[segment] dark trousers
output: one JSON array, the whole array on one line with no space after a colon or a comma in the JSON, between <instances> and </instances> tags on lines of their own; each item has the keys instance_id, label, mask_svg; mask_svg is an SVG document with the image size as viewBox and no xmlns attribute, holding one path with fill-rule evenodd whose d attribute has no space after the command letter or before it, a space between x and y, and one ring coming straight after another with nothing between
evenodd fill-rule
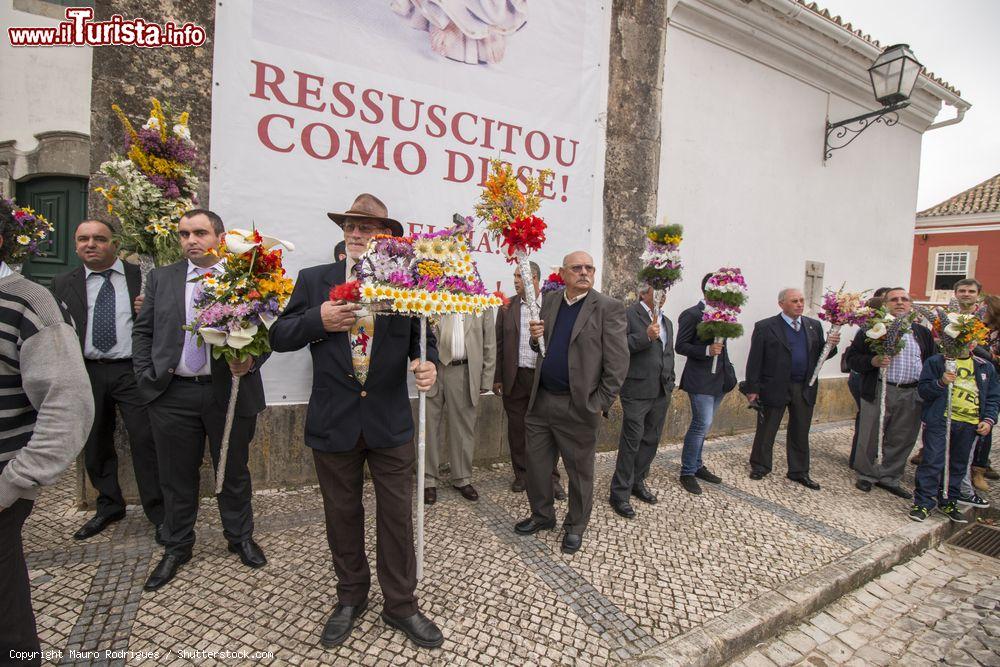
<instances>
[{"instance_id":1,"label":"dark trousers","mask_svg":"<svg viewBox=\"0 0 1000 667\"><path fill-rule=\"evenodd\" d=\"M642 483L647 476L656 453L670 402L670 396L661 388L660 397L649 399L638 399L621 397L623 419L615 470L610 487L610 498L612 502L624 502L629 500L633 488Z\"/></svg>"},{"instance_id":2,"label":"dark trousers","mask_svg":"<svg viewBox=\"0 0 1000 667\"><path fill-rule=\"evenodd\" d=\"M851 371L849 375L847 385L857 407L854 423L854 431L852 437L851 451L849 457L849 466L853 468L858 445L858 435L860 423L861 409L861 375L855 371Z\"/></svg>"},{"instance_id":3,"label":"dark trousers","mask_svg":"<svg viewBox=\"0 0 1000 667\"><path fill-rule=\"evenodd\" d=\"M939 417L924 425L923 452L922 462L918 465L915 475L914 503L928 510L943 502L942 490L945 452L945 420ZM967 471L971 451L977 436L976 425L952 420L950 445L948 498L949 502L957 501L960 495L961 483Z\"/></svg>"},{"instance_id":4,"label":"dark trousers","mask_svg":"<svg viewBox=\"0 0 1000 667\"><path fill-rule=\"evenodd\" d=\"M573 406L569 394L553 394L539 387L532 410L526 415L527 447L527 494L533 517L540 522L554 521L554 492L550 473L560 455L563 459L569 481L567 514L563 523L567 533L582 535L589 522L593 501L593 486L597 436L600 415L577 411Z\"/></svg>"},{"instance_id":5,"label":"dark trousers","mask_svg":"<svg viewBox=\"0 0 1000 667\"><path fill-rule=\"evenodd\" d=\"M779 406L766 406L758 413L757 426L750 459L751 470L767 474L772 470L774 441L787 407L789 417L786 432L787 476L794 479L808 476L810 461L808 436L814 407L804 400L803 394L806 387L804 383L790 383L787 404Z\"/></svg>"},{"instance_id":6,"label":"dark trousers","mask_svg":"<svg viewBox=\"0 0 1000 667\"><path fill-rule=\"evenodd\" d=\"M31 601L29 577L23 550L22 528L33 507L33 501L20 499L0 512L0 620L0 664L40 665L41 661L39 641ZM12 657L11 651L19 651L35 655L29 658L17 660Z\"/></svg>"},{"instance_id":7,"label":"dark trousers","mask_svg":"<svg viewBox=\"0 0 1000 667\"><path fill-rule=\"evenodd\" d=\"M84 460L89 480L98 493L97 515L108 516L124 513L126 507L118 480L118 456L115 448L114 437L117 419L116 405L121 411L128 437L135 477L144 512L153 525L161 524L164 516L162 492L160 486L156 454L147 407L140 402L131 360L105 363L85 361L93 392L95 413L92 429L84 448Z\"/></svg>"},{"instance_id":8,"label":"dark trousers","mask_svg":"<svg viewBox=\"0 0 1000 667\"><path fill-rule=\"evenodd\" d=\"M195 539L195 526L199 502L200 468L204 457L205 439L208 438L212 463L217 469L225 418L225 408L215 401L211 385L186 382L175 378L161 395L150 404L148 410L155 442L165 511L162 534L167 553L183 557L190 555ZM231 545L251 539L253 531L252 490L248 462L249 444L255 432L256 417L237 417L234 421L230 438L223 491L216 496L225 537Z\"/></svg>"},{"instance_id":9,"label":"dark trousers","mask_svg":"<svg viewBox=\"0 0 1000 667\"><path fill-rule=\"evenodd\" d=\"M527 467L526 450L526 433L525 418L532 388L535 369L518 367L512 389L502 397L503 406L506 412L508 428L508 442L515 479L525 484ZM552 471L552 485L558 485L560 477L558 470L558 457Z\"/></svg>"},{"instance_id":10,"label":"dark trousers","mask_svg":"<svg viewBox=\"0 0 1000 667\"><path fill-rule=\"evenodd\" d=\"M972 465L977 467L986 468L990 468L990 455L993 433L991 429L990 433L984 436L978 436L974 451L974 456Z\"/></svg>"},{"instance_id":11,"label":"dark trousers","mask_svg":"<svg viewBox=\"0 0 1000 667\"><path fill-rule=\"evenodd\" d=\"M313 456L323 500L328 541L337 578L338 601L345 606L357 606L367 597L371 583L371 574L365 547L365 514L362 500L364 463L368 464L375 490L376 504L376 561L378 579L384 598L384 612L399 619L417 613L416 586L416 564L412 518L412 493L415 458L413 442L398 447L370 448L361 436L353 451L331 453L313 449Z\"/></svg>"}]
</instances>

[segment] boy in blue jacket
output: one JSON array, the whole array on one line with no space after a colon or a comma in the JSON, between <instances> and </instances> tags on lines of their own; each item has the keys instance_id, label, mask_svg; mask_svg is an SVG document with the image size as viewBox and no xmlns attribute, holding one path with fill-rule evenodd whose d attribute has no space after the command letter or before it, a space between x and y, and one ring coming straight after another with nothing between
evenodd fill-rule
<instances>
[{"instance_id":1,"label":"boy in blue jacket","mask_svg":"<svg viewBox=\"0 0 1000 667\"><path fill-rule=\"evenodd\" d=\"M971 450L977 436L988 434L996 422L1000 405L1000 383L993 365L968 353L957 361L957 373L947 372L943 354L932 355L924 364L918 386L918 392L925 405L923 415L925 433L923 461L916 470L914 501L909 517L915 521L923 521L935 506L953 522L966 524L967 520L957 505L961 483L966 471ZM941 496L944 465L947 397L949 385L953 385L952 394L949 481L946 500Z\"/></svg>"}]
</instances>

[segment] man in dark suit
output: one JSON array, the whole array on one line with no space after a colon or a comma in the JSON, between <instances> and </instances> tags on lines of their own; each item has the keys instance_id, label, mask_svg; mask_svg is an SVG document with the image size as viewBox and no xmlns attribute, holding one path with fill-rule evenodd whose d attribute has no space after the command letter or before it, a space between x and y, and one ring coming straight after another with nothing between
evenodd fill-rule
<instances>
[{"instance_id":1,"label":"man in dark suit","mask_svg":"<svg viewBox=\"0 0 1000 667\"><path fill-rule=\"evenodd\" d=\"M596 270L592 257L586 252L578 251L565 256L560 273L566 285L565 289L551 292L544 297L539 320L530 322L533 349L538 349L538 339L544 336L546 351L544 359L539 355L526 419L527 433L527 490L532 515L514 526L517 533L526 535L555 527L554 499L551 472L558 456L562 457L569 479L569 503L561 549L569 555L578 551L591 514L593 499L593 480L597 437L601 415L609 410L620 389L628 370L625 314L622 303L592 289Z\"/></svg>"},{"instance_id":2,"label":"man in dark suit","mask_svg":"<svg viewBox=\"0 0 1000 667\"><path fill-rule=\"evenodd\" d=\"M874 485L896 496L908 500L912 498L911 493L900 485L907 458L912 450L920 429L923 405L918 393L918 385L924 362L936 353L932 334L925 326L914 323L910 331L903 336L904 345L900 353L892 357L875 355L868 344L868 338L864 329L860 330L845 353L849 367L861 375L861 412L858 431L858 445L852 468L857 472L856 489L869 493ZM908 316L913 309L909 292L900 286L889 290L883 295L883 304L895 318ZM881 460L876 463L878 431L883 427L879 420L880 371L886 369L886 402L882 456Z\"/></svg>"},{"instance_id":3,"label":"man in dark suit","mask_svg":"<svg viewBox=\"0 0 1000 667\"><path fill-rule=\"evenodd\" d=\"M356 621L367 607L372 574L365 553L364 508L362 502L365 462L372 476L376 497L377 572L384 600L381 618L423 648L440 646L444 638L435 624L418 610L416 595L416 564L411 513L414 464L413 422L406 382L407 367L414 372L417 390L428 391L434 384L438 357L432 332L427 332L427 361L420 364L419 318L399 316L374 317L355 303L334 302L329 299L330 288L352 278L358 260L375 234L404 235L401 223L389 217L385 205L371 194L361 194L347 212L327 214L344 230L348 259L301 270L287 307L269 331L273 350L283 352L309 347L313 364L313 384L305 424L305 445L311 448L323 498L328 540L337 577L338 602L321 632L321 643L330 648L346 641ZM375 331L370 346L355 344L362 331Z\"/></svg>"},{"instance_id":4,"label":"man in dark suit","mask_svg":"<svg viewBox=\"0 0 1000 667\"><path fill-rule=\"evenodd\" d=\"M248 468L249 446L255 432L256 415L266 407L259 369L265 358L227 363L221 359L213 360L209 345L198 346L195 335L181 328L194 318L193 304L199 286L198 277L221 270L219 257L209 252L217 248L225 232L221 218L210 210L196 209L185 214L179 222L179 238L185 259L152 271L148 277L142 306L133 329L133 363L139 389L148 409L156 449L165 508L162 536L166 548L164 556L144 584L147 591L162 587L174 577L178 567L191 559L199 499L200 471L207 436L213 463L217 466L233 376L241 377L230 439L223 490L217 497L224 534L230 548L247 567L259 568L267 563L264 553L253 539L253 522L251 478Z\"/></svg>"},{"instance_id":5,"label":"man in dark suit","mask_svg":"<svg viewBox=\"0 0 1000 667\"><path fill-rule=\"evenodd\" d=\"M627 376L620 392L623 420L615 471L610 487L610 504L616 513L626 518L634 518L635 512L629 501L632 495L644 502L652 504L657 501L655 494L646 486L645 480L657 450L675 381L674 368L673 325L661 310L659 322L653 322L653 289L647 285L641 285L638 300L626 310L628 347L631 356Z\"/></svg>"},{"instance_id":6,"label":"man in dark suit","mask_svg":"<svg viewBox=\"0 0 1000 667\"><path fill-rule=\"evenodd\" d=\"M681 379L680 388L689 394L692 413L692 420L684 438L681 468L679 480L685 490L696 495L702 492L697 479L712 483L721 483L721 478L714 474L703 464L702 453L705 438L711 427L714 416L725 395L736 386L736 374L728 355L728 344L702 340L697 333L697 325L702 321L705 305L703 301L683 311L678 319L678 329L675 351L687 358ZM711 373L712 358L720 356L716 373ZM704 275L701 285L703 293L708 280L713 274Z\"/></svg>"},{"instance_id":7,"label":"man in dark suit","mask_svg":"<svg viewBox=\"0 0 1000 667\"><path fill-rule=\"evenodd\" d=\"M761 403L750 461L750 479L760 480L772 471L774 440L787 408L789 416L786 432L787 478L815 491L821 487L809 477L810 462L808 437L819 384L807 385L819 361L819 356L826 342L820 321L804 316L805 298L800 289L786 288L779 291L778 300L781 314L756 322L753 332L747 364L745 390L748 401ZM835 346L830 356L836 355L839 332L830 335Z\"/></svg>"},{"instance_id":8,"label":"man in dark suit","mask_svg":"<svg viewBox=\"0 0 1000 667\"><path fill-rule=\"evenodd\" d=\"M66 307L74 321L94 397L95 413L94 422L84 449L84 462L89 480L98 493L96 514L73 535L74 539L81 540L94 536L125 516L126 506L118 480L118 457L115 449L116 405L121 411L128 436L136 482L144 512L155 528L158 541L164 514L155 449L146 408L139 394L132 368L132 334L134 305L140 292L141 276L137 266L118 259L113 230L106 222L85 219L75 231L75 249L84 265L54 277L52 288L54 294Z\"/></svg>"},{"instance_id":9,"label":"man in dark suit","mask_svg":"<svg viewBox=\"0 0 1000 667\"><path fill-rule=\"evenodd\" d=\"M516 294L507 305L498 310L496 324L496 363L493 390L496 395L501 396L507 418L509 447L514 477L510 489L518 494L526 490L526 441L525 418L534 380L537 352L530 347L529 318L528 306L524 301L525 290L519 269L514 269L514 282ZM557 463L551 471L555 500L566 500L566 495L560 483ZM530 262L534 293L539 296L540 267L534 262Z\"/></svg>"}]
</instances>

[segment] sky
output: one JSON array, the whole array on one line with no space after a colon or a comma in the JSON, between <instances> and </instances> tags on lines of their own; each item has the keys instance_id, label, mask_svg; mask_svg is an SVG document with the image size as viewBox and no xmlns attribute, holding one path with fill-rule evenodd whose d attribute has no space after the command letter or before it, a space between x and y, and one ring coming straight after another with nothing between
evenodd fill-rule
<instances>
[{"instance_id":1,"label":"sky","mask_svg":"<svg viewBox=\"0 0 1000 667\"><path fill-rule=\"evenodd\" d=\"M1000 41L997 30L1000 25L1000 0L818 0L818 4L878 40L883 46L898 43L908 43L919 61L930 71L959 90L963 99L973 104L961 123L930 131L923 137L917 210L923 210L1000 173ZM954 116L953 107L943 106L938 121Z\"/></svg>"}]
</instances>

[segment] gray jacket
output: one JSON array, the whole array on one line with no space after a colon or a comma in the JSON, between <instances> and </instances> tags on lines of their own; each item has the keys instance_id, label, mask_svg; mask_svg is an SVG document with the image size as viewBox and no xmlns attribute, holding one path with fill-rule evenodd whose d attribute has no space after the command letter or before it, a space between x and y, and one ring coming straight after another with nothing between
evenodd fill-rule
<instances>
[{"instance_id":1,"label":"gray jacket","mask_svg":"<svg viewBox=\"0 0 1000 667\"><path fill-rule=\"evenodd\" d=\"M675 384L673 337L673 326L670 320L664 315L662 319L665 324L666 338L666 348L658 340L651 342L646 332L651 323L651 319L641 301L637 301L626 309L627 327L627 337L630 359L628 373L620 393L621 398L644 399L658 398L661 388L669 396Z\"/></svg>"}]
</instances>

